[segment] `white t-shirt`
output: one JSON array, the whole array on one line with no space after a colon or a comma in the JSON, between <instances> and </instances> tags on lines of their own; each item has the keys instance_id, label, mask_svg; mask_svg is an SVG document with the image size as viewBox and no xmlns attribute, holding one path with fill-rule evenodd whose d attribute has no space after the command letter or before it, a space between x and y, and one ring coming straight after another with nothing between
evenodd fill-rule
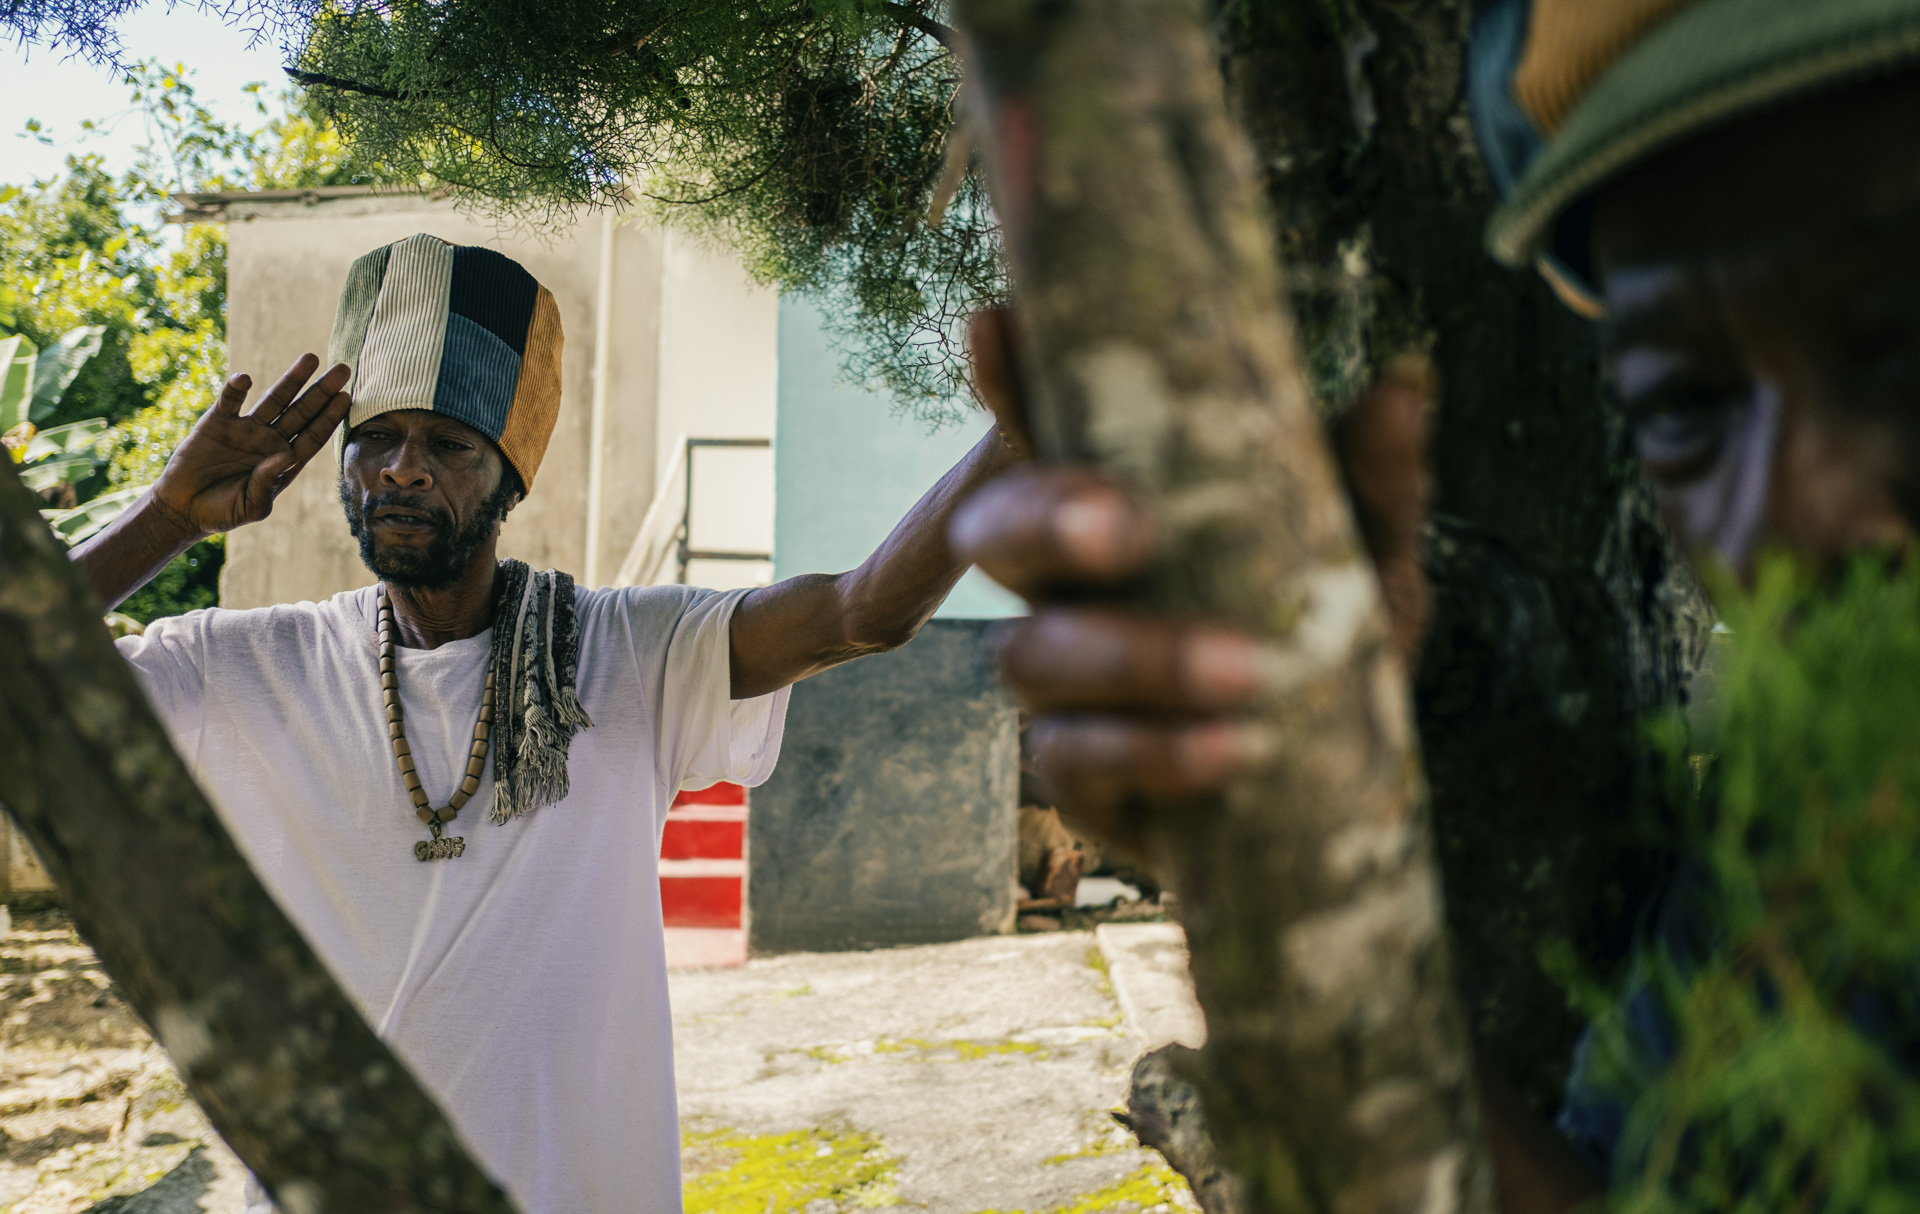
<instances>
[{"instance_id":1,"label":"white t-shirt","mask_svg":"<svg viewBox=\"0 0 1920 1214\"><path fill-rule=\"evenodd\" d=\"M466 838L464 856L420 863L411 849L428 834L413 812L388 744L378 679L373 588L311 603L244 611L205 610L155 622L144 635L120 640L180 751L258 875L374 1027L437 1099L480 1162L529 1214L676 1214L681 1208L678 1135L657 867L659 840L675 790L727 780L753 786L768 777L777 757L788 693L729 701L729 619L742 596L678 587L579 591L579 699L595 723L571 741L569 798L498 827L488 822L493 770L447 833ZM398 651L399 689L411 751L432 804L445 805L463 774L491 645L491 632L431 649Z\"/></svg>"}]
</instances>

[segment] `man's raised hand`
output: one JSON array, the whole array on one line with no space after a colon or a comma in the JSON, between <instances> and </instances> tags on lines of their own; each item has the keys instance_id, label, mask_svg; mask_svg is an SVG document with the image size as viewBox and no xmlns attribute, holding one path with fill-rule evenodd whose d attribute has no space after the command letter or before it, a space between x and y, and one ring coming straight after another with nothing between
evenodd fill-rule
<instances>
[{"instance_id":1,"label":"man's raised hand","mask_svg":"<svg viewBox=\"0 0 1920 1214\"><path fill-rule=\"evenodd\" d=\"M241 412L252 383L247 375L232 376L217 400L173 454L155 486L114 521L71 551L73 560L83 568L102 606L112 609L198 540L268 517L276 497L323 446L346 416L352 402L344 388L352 372L341 364L301 391L318 367L318 358L308 353L299 358L250 412Z\"/></svg>"},{"instance_id":2,"label":"man's raised hand","mask_svg":"<svg viewBox=\"0 0 1920 1214\"><path fill-rule=\"evenodd\" d=\"M210 535L262 520L270 515L276 497L324 445L346 416L352 400L344 389L351 373L346 364L337 364L308 386L320 360L308 353L297 360L250 411L241 412L253 382L245 373L233 376L169 461L154 489L154 500L197 532Z\"/></svg>"}]
</instances>

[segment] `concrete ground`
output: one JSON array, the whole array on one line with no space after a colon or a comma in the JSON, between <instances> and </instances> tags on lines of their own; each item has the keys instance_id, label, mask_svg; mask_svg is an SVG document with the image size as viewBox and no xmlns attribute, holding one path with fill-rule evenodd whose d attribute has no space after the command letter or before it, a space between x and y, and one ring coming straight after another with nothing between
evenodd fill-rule
<instances>
[{"instance_id":1,"label":"concrete ground","mask_svg":"<svg viewBox=\"0 0 1920 1214\"><path fill-rule=\"evenodd\" d=\"M1135 924L862 953L790 955L671 975L689 1214L824 1214L893 1207L947 1214L1023 1211L1039 1214L1195 1210L1183 1184L1107 1115L1124 1101L1131 1063L1150 1044L1194 1037L1198 1018L1180 980L1185 962L1176 927ZM0 956L0 1214L239 1214L242 1170L180 1087L165 1057L114 994L92 955L55 912L18 917Z\"/></svg>"},{"instance_id":2,"label":"concrete ground","mask_svg":"<svg viewBox=\"0 0 1920 1214\"><path fill-rule=\"evenodd\" d=\"M683 1125L692 1137L729 1130L737 1142L811 1132L822 1142L859 1136L890 1169L858 1202L909 1206L938 1214L1010 1211L1137 1209L1190 1201L1182 1185L1108 1116L1125 1101L1131 1067L1141 1050L1141 1033L1125 1021L1106 957L1092 932L1058 932L860 953L791 955L751 961L743 968L675 973L670 979L676 1026L676 1067ZM689 1211L698 1208L699 1174L689 1177Z\"/></svg>"}]
</instances>

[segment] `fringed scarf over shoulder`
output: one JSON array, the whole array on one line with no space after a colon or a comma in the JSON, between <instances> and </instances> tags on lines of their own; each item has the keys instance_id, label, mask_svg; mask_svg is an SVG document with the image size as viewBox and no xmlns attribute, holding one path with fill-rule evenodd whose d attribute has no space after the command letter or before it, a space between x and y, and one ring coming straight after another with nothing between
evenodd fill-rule
<instances>
[{"instance_id":1,"label":"fringed scarf over shoulder","mask_svg":"<svg viewBox=\"0 0 1920 1214\"><path fill-rule=\"evenodd\" d=\"M497 695L493 742L495 790L490 820L497 825L565 798L569 791L568 750L575 733L594 724L576 697L579 649L574 581L560 571L532 571L524 561L508 560L501 562L502 577L494 615L491 661Z\"/></svg>"}]
</instances>

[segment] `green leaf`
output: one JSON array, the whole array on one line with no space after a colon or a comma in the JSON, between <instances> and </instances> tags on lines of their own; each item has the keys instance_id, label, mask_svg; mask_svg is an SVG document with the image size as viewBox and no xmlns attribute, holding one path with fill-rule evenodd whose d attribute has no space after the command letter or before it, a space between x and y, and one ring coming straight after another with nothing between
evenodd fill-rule
<instances>
[{"instance_id":1,"label":"green leaf","mask_svg":"<svg viewBox=\"0 0 1920 1214\"><path fill-rule=\"evenodd\" d=\"M82 453L91 453L93 446L109 426L106 418L92 418L39 431L27 445L24 455L24 462L30 465L55 456Z\"/></svg>"},{"instance_id":2,"label":"green leaf","mask_svg":"<svg viewBox=\"0 0 1920 1214\"><path fill-rule=\"evenodd\" d=\"M63 511L42 511L50 526L67 544L72 545L83 541L108 525L136 501L145 490L145 486L135 486L98 497L72 509Z\"/></svg>"},{"instance_id":3,"label":"green leaf","mask_svg":"<svg viewBox=\"0 0 1920 1214\"><path fill-rule=\"evenodd\" d=\"M22 334L0 340L0 434L10 431L28 419L28 411L37 347Z\"/></svg>"},{"instance_id":4,"label":"green leaf","mask_svg":"<svg viewBox=\"0 0 1920 1214\"><path fill-rule=\"evenodd\" d=\"M105 326L80 326L63 333L53 346L38 355L33 365L33 387L29 418L36 421L50 414L58 405L65 392L86 362L101 351Z\"/></svg>"}]
</instances>

